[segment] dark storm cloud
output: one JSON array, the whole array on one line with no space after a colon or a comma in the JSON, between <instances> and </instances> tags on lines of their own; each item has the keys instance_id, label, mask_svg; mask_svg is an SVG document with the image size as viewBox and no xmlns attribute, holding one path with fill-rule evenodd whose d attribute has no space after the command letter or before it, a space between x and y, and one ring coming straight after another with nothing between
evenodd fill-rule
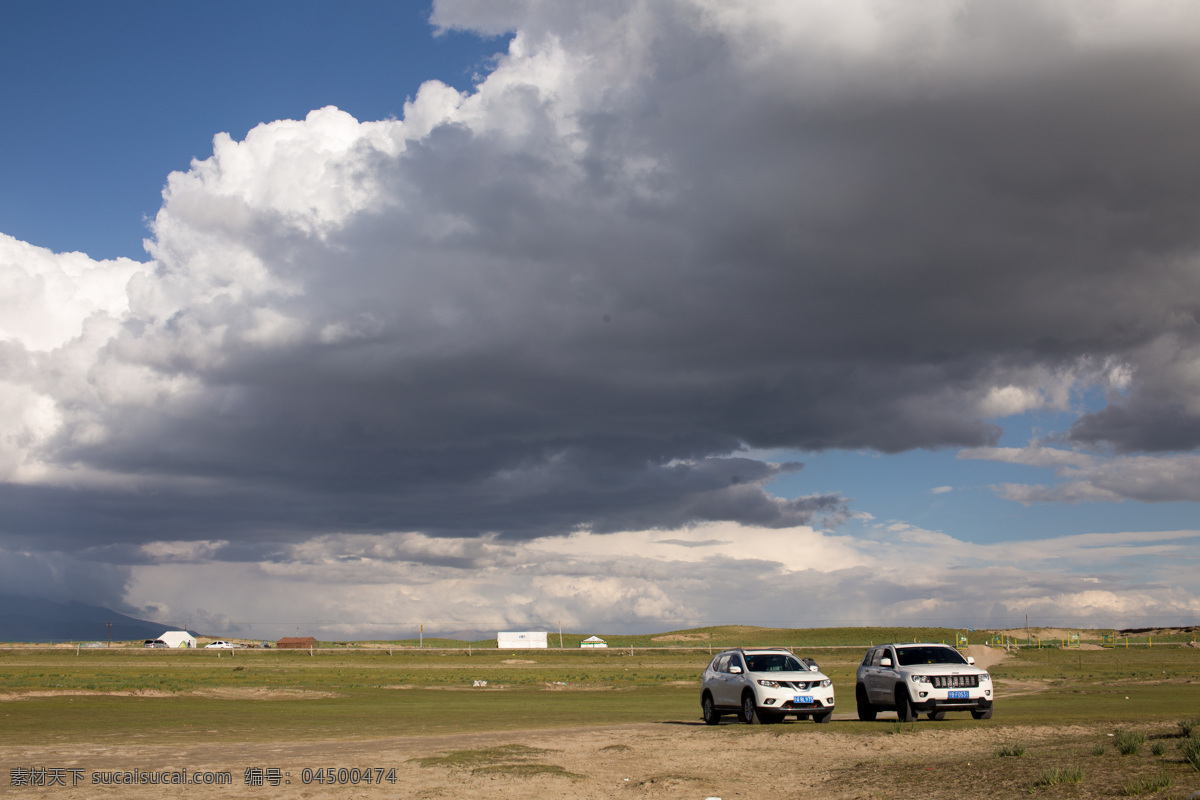
<instances>
[{"instance_id":1,"label":"dark storm cloud","mask_svg":"<svg viewBox=\"0 0 1200 800\"><path fill-rule=\"evenodd\" d=\"M284 148L263 136L173 182L155 227L156 274L132 285L133 311L99 355L86 385L47 368L42 389L67 400L62 431L39 452L45 461L158 482L152 490L73 492L71 503L36 502L33 489L7 488L21 512L7 526L87 539L276 538L332 531L418 530L461 536L489 532L523 538L573 530L669 529L715 519L779 528L841 518L847 501L837 495L783 500L770 496L768 482L792 467L727 457L743 448L868 448L882 451L995 444L1001 430L990 419L1046 402L1050 377L1104 363L1132 364L1137 380L1184 390L1200 301L1200 56L1187 37L1083 47L1059 17L1024 4L998 18L976 3L948 23L942 40L884 34L873 48L822 46L821 35L791 29L758 43L736 19L719 22L694 4L585 10L509 3L482 22L471 4L439 7L439 24L521 29L513 50L474 97L397 151L373 128L335 163L317 128L339 122L333 112L295 124ZM1156 405L1166 390L1080 420L1072 435L1129 449L1158 448L1169 428L1181 450L1196 446L1194 407ZM116 376L150 387L134 399L112 400ZM994 405L996 389L1041 399L1023 407ZM311 204L285 179L319 174ZM1171 352L1156 362L1143 356L1166 341Z\"/></svg>"}]
</instances>

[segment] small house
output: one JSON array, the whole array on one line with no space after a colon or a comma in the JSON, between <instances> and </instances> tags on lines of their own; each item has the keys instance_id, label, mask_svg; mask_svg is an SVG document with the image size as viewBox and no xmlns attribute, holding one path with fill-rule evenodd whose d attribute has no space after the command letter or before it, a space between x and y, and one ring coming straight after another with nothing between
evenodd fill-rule
<instances>
[{"instance_id":1,"label":"small house","mask_svg":"<svg viewBox=\"0 0 1200 800\"><path fill-rule=\"evenodd\" d=\"M607 643L602 639L596 636L592 636L580 642L580 648L586 649L595 648L607 648Z\"/></svg>"}]
</instances>

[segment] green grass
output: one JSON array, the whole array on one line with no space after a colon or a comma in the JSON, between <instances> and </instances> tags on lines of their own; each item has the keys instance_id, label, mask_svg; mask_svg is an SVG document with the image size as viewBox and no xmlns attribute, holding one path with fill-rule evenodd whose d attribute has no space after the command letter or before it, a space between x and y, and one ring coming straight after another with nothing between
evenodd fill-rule
<instances>
[{"instance_id":1,"label":"green grass","mask_svg":"<svg viewBox=\"0 0 1200 800\"><path fill-rule=\"evenodd\" d=\"M1173 779L1163 771L1157 775L1139 779L1124 785L1120 792L1122 796L1133 796L1148 793L1161 791L1170 787L1173 783Z\"/></svg>"},{"instance_id":2,"label":"green grass","mask_svg":"<svg viewBox=\"0 0 1200 800\"><path fill-rule=\"evenodd\" d=\"M1116 732L1114 743L1119 752L1123 755L1137 755L1141 747L1146 741L1146 734L1141 731L1131 731L1121 730Z\"/></svg>"},{"instance_id":3,"label":"green grass","mask_svg":"<svg viewBox=\"0 0 1200 800\"><path fill-rule=\"evenodd\" d=\"M1191 737L1181 742L1179 748L1184 759L1195 770L1200 771L1200 738Z\"/></svg>"},{"instance_id":4,"label":"green grass","mask_svg":"<svg viewBox=\"0 0 1200 800\"><path fill-rule=\"evenodd\" d=\"M0 703L0 743L75 742L107 737L139 737L163 741L355 738L699 719L699 674L710 659L707 650L664 649L671 639L640 649L499 651L495 649L439 650L340 649L315 653L281 650L175 651L128 648L23 650L0 648L0 692L43 691L91 691L96 695L46 697ZM1027 649L991 669L999 695L993 720L974 721L964 714L951 714L941 726L1101 724L1124 727L1178 719L1180 707L1200 707L1200 650L1158 646L1154 648L1077 651ZM731 635L742 630L749 640L840 641L853 635L877 641L907 638L937 639L934 629L835 629L811 631L725 627L658 635ZM835 683L839 713L853 712L855 672L864 650L802 646L799 652L815 657ZM886 734L893 721L885 717L875 724L835 721L831 729L861 735ZM251 699L267 689L292 693L275 699ZM1008 682L1019 682L1024 694L1005 698ZM488 680L488 691L471 689L473 680ZM1179 722L1179 730L1190 733L1197 720ZM921 731L925 720L898 730ZM783 727L809 732L811 723ZM149 696L112 696L108 693L144 694Z\"/></svg>"},{"instance_id":5,"label":"green grass","mask_svg":"<svg viewBox=\"0 0 1200 800\"><path fill-rule=\"evenodd\" d=\"M1003 746L996 751L996 757L1019 757L1025 755L1027 749L1025 745L1021 743Z\"/></svg>"},{"instance_id":6,"label":"green grass","mask_svg":"<svg viewBox=\"0 0 1200 800\"><path fill-rule=\"evenodd\" d=\"M1084 778L1083 769L1076 767L1053 767L1043 771L1034 783L1035 786L1053 786L1061 784L1081 783Z\"/></svg>"}]
</instances>

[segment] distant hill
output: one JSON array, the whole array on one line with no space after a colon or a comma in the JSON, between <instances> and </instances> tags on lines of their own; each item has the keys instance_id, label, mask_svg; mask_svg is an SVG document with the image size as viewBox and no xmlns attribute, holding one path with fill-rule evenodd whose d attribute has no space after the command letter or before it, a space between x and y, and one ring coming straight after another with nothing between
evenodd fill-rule
<instances>
[{"instance_id":1,"label":"distant hill","mask_svg":"<svg viewBox=\"0 0 1200 800\"><path fill-rule=\"evenodd\" d=\"M65 604L46 600L0 594L0 642L33 642L106 641L109 637L108 624L111 620L111 639L115 641L154 638L172 627L164 624L134 618L100 607L74 602Z\"/></svg>"}]
</instances>

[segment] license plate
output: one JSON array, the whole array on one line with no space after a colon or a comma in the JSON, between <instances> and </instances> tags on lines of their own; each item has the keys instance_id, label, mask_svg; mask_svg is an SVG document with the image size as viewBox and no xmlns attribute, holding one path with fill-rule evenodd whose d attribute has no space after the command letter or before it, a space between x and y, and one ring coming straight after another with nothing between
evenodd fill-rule
<instances>
[{"instance_id":1,"label":"license plate","mask_svg":"<svg viewBox=\"0 0 1200 800\"><path fill-rule=\"evenodd\" d=\"M799 696L795 696L793 702L797 704L813 704L813 696L809 695L801 695Z\"/></svg>"},{"instance_id":2,"label":"license plate","mask_svg":"<svg viewBox=\"0 0 1200 800\"><path fill-rule=\"evenodd\" d=\"M964 690L953 690L948 692L948 699L969 699L969 692Z\"/></svg>"}]
</instances>

